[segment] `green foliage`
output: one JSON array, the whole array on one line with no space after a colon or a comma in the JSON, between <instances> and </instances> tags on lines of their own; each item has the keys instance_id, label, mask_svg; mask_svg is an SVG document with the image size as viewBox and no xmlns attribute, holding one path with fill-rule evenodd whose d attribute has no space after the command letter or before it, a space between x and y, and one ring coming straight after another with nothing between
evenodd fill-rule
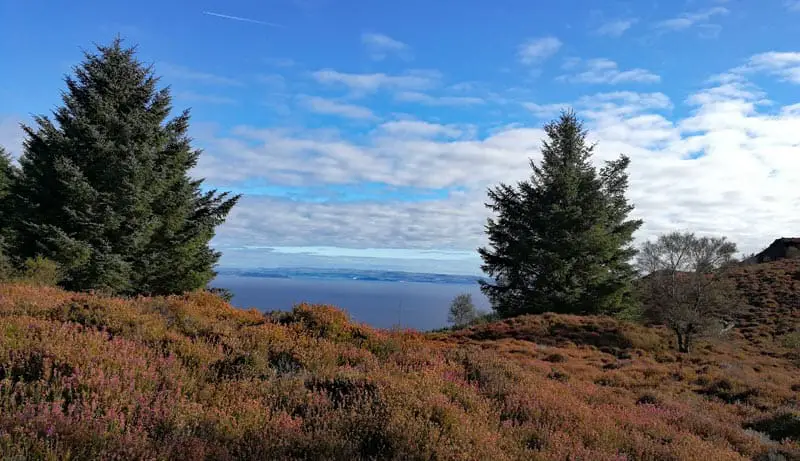
<instances>
[{"instance_id":1,"label":"green foliage","mask_svg":"<svg viewBox=\"0 0 800 461\"><path fill-rule=\"evenodd\" d=\"M618 320L628 322L640 322L645 319L644 312L641 305L637 302L638 303L632 303L621 310L615 313L614 313L613 317Z\"/></svg>"},{"instance_id":2,"label":"green foliage","mask_svg":"<svg viewBox=\"0 0 800 461\"><path fill-rule=\"evenodd\" d=\"M788 259L800 259L800 248L796 247L788 247L786 251L785 257Z\"/></svg>"},{"instance_id":3,"label":"green foliage","mask_svg":"<svg viewBox=\"0 0 800 461\"><path fill-rule=\"evenodd\" d=\"M20 214L15 226L19 239L16 251L20 259L41 255L57 262L63 269L63 286L73 290L97 290L128 294L164 294L184 292L205 286L214 276L213 267L220 255L207 245L218 226L239 198L215 191L201 192L201 180L191 180L187 172L196 165L200 152L191 148L188 134L189 114L185 111L172 120L166 120L172 108L169 88L157 88L158 80L151 68L136 60L134 48L123 48L119 39L108 46L99 46L95 54L87 53L84 60L65 81L67 88L63 95L63 105L55 110L52 119L46 116L35 117L35 126L24 126L26 134L19 181L14 185Z\"/></svg>"},{"instance_id":4,"label":"green foliage","mask_svg":"<svg viewBox=\"0 0 800 461\"><path fill-rule=\"evenodd\" d=\"M790 349L794 349L800 351L800 331L796 331L791 333L786 334L781 337L781 344L785 347Z\"/></svg>"},{"instance_id":5,"label":"green foliage","mask_svg":"<svg viewBox=\"0 0 800 461\"><path fill-rule=\"evenodd\" d=\"M594 146L587 144L585 131L574 113L566 112L557 120L545 125L547 136L542 148L543 160L539 165L531 160L532 177L514 187L503 183L489 191L489 207L497 216L489 220L486 228L490 245L478 250L484 262L482 269L494 279L494 283L481 282L483 292L488 296L497 312L506 317L528 313L555 312L580 314L617 312L633 304L631 283L636 273L628 261L636 254L632 245L632 235L642 222L626 218L633 208L626 200L628 158L624 156L610 162L598 171L590 162Z\"/></svg>"},{"instance_id":6,"label":"green foliage","mask_svg":"<svg viewBox=\"0 0 800 461\"><path fill-rule=\"evenodd\" d=\"M14 273L14 269L9 258L6 253L2 247L0 247L0 281L6 281L11 279Z\"/></svg>"},{"instance_id":7,"label":"green foliage","mask_svg":"<svg viewBox=\"0 0 800 461\"><path fill-rule=\"evenodd\" d=\"M55 286L61 281L61 271L57 263L41 256L25 259L21 273L21 279L33 284L44 286Z\"/></svg>"},{"instance_id":8,"label":"green foliage","mask_svg":"<svg viewBox=\"0 0 800 461\"><path fill-rule=\"evenodd\" d=\"M772 439L776 441L791 440L796 441L800 441L800 412L796 411L784 411L778 413L771 417L760 420L748 425L748 427L766 434Z\"/></svg>"},{"instance_id":9,"label":"green foliage","mask_svg":"<svg viewBox=\"0 0 800 461\"><path fill-rule=\"evenodd\" d=\"M18 172L17 168L12 163L10 155L6 152L4 148L0 146L0 223L3 223L2 229L6 229L11 210L9 200L9 194L16 179Z\"/></svg>"},{"instance_id":10,"label":"green foliage","mask_svg":"<svg viewBox=\"0 0 800 461\"><path fill-rule=\"evenodd\" d=\"M12 187L18 176L18 170L13 164L10 157L0 145L0 280L9 278L13 270L11 259L8 253L10 241L12 240L13 234L11 223L13 219L13 205L10 194Z\"/></svg>"},{"instance_id":11,"label":"green foliage","mask_svg":"<svg viewBox=\"0 0 800 461\"><path fill-rule=\"evenodd\" d=\"M457 327L465 326L473 322L478 318L479 314L472 300L471 294L467 293L463 293L456 296L452 301L449 310L448 321Z\"/></svg>"}]
</instances>

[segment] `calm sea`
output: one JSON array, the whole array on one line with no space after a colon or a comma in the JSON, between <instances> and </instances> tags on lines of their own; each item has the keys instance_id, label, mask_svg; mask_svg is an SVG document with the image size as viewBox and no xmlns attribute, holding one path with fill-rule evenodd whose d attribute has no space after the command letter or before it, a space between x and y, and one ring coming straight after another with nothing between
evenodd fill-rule
<instances>
[{"instance_id":1,"label":"calm sea","mask_svg":"<svg viewBox=\"0 0 800 461\"><path fill-rule=\"evenodd\" d=\"M276 310L290 310L293 305L302 302L331 304L346 310L354 320L380 328L389 328L397 326L426 330L447 326L447 313L451 299L461 293L471 293L474 303L480 309L489 310L489 302L476 285L390 282L346 280L285 279L231 276L219 276L211 285L229 289L234 293L233 304L243 308L256 308L263 311Z\"/></svg>"}]
</instances>

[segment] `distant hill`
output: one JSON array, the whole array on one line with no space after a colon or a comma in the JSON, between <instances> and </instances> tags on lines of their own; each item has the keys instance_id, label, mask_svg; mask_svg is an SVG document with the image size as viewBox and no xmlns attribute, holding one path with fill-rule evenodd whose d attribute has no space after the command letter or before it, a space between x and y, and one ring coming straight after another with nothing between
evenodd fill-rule
<instances>
[{"instance_id":1,"label":"distant hill","mask_svg":"<svg viewBox=\"0 0 800 461\"><path fill-rule=\"evenodd\" d=\"M218 270L220 275L232 275L246 277L277 278L297 278L335 280L351 280L397 282L410 282L444 284L476 284L483 278L479 276L394 271L374 270L313 268L260 268L250 269L222 268Z\"/></svg>"},{"instance_id":2,"label":"distant hill","mask_svg":"<svg viewBox=\"0 0 800 461\"><path fill-rule=\"evenodd\" d=\"M786 259L793 259L800 258L800 238L789 238L783 237L777 239L765 249L743 261L745 264L757 264Z\"/></svg>"},{"instance_id":3,"label":"distant hill","mask_svg":"<svg viewBox=\"0 0 800 461\"><path fill-rule=\"evenodd\" d=\"M776 342L795 334L800 335L800 259L792 258L782 258L772 261L763 258L759 264L753 256L752 261L731 266L726 273L727 277L731 278L742 295L748 307L735 317L736 327L732 333L745 340L748 347L762 348L769 351ZM758 254L776 254L777 245L773 244L772 249Z\"/></svg>"},{"instance_id":4,"label":"distant hill","mask_svg":"<svg viewBox=\"0 0 800 461\"><path fill-rule=\"evenodd\" d=\"M780 259L776 261L740 266L732 269L729 273L750 307L739 316L737 331L752 344L769 350L770 345L784 337L794 334L800 335L800 259Z\"/></svg>"}]
</instances>

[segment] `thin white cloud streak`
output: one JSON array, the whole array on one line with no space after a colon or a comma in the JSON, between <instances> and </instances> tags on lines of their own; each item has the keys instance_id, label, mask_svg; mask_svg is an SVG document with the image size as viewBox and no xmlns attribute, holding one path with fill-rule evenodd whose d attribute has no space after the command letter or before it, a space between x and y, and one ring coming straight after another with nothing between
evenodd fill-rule
<instances>
[{"instance_id":1,"label":"thin white cloud streak","mask_svg":"<svg viewBox=\"0 0 800 461\"><path fill-rule=\"evenodd\" d=\"M559 80L577 83L606 84L633 83L656 83L661 80L660 76L645 69L638 68L627 70L620 70L617 63L609 59L600 58L585 61L585 71L569 75L563 75L558 78Z\"/></svg>"},{"instance_id":2,"label":"thin white cloud streak","mask_svg":"<svg viewBox=\"0 0 800 461\"><path fill-rule=\"evenodd\" d=\"M229 15L213 12L207 11L203 11L203 14L220 18L242 22L252 23L262 25L271 26L269 27L285 28L285 26L280 24L265 21L242 17Z\"/></svg>"},{"instance_id":3,"label":"thin white cloud streak","mask_svg":"<svg viewBox=\"0 0 800 461\"><path fill-rule=\"evenodd\" d=\"M540 104L529 102L521 104L535 116L539 118L552 118L558 115L561 111L570 107L568 104L560 104L556 103L552 104Z\"/></svg>"},{"instance_id":4,"label":"thin white cloud streak","mask_svg":"<svg viewBox=\"0 0 800 461\"><path fill-rule=\"evenodd\" d=\"M361 37L362 42L365 46L372 60L380 61L385 59L390 55L395 55L403 59L408 60L412 57L409 46L405 43L383 34L375 33L364 33Z\"/></svg>"},{"instance_id":5,"label":"thin white cloud streak","mask_svg":"<svg viewBox=\"0 0 800 461\"><path fill-rule=\"evenodd\" d=\"M356 105L343 103L332 100L319 97L309 96L301 96L300 99L304 106L316 113L320 114L337 115L346 118L364 120L373 120L377 118L371 110L365 107Z\"/></svg>"},{"instance_id":6,"label":"thin white cloud streak","mask_svg":"<svg viewBox=\"0 0 800 461\"><path fill-rule=\"evenodd\" d=\"M628 18L624 19L619 19L607 22L594 30L595 34L603 36L620 37L635 24L638 22L638 18Z\"/></svg>"},{"instance_id":7,"label":"thin white cloud streak","mask_svg":"<svg viewBox=\"0 0 800 461\"><path fill-rule=\"evenodd\" d=\"M409 71L402 75L389 75L382 73L362 74L341 72L330 69L321 69L312 74L313 78L319 83L344 86L355 92L364 94L373 93L381 89L422 90L438 86L441 75L435 71Z\"/></svg>"},{"instance_id":8,"label":"thin white cloud streak","mask_svg":"<svg viewBox=\"0 0 800 461\"><path fill-rule=\"evenodd\" d=\"M431 106L467 106L484 104L485 102L482 98L465 96L432 96L424 93L416 92L400 92L395 95L395 100L406 102L414 102Z\"/></svg>"},{"instance_id":9,"label":"thin white cloud streak","mask_svg":"<svg viewBox=\"0 0 800 461\"><path fill-rule=\"evenodd\" d=\"M398 120L383 123L377 129L377 135L401 138L433 138L441 136L453 139L460 137L465 131L453 125L444 125L416 120Z\"/></svg>"},{"instance_id":10,"label":"thin white cloud streak","mask_svg":"<svg viewBox=\"0 0 800 461\"><path fill-rule=\"evenodd\" d=\"M655 24L655 28L662 30L680 31L688 29L697 24L703 23L715 16L728 14L729 10L724 7L715 7L691 13L685 13L677 17L661 21Z\"/></svg>"}]
</instances>

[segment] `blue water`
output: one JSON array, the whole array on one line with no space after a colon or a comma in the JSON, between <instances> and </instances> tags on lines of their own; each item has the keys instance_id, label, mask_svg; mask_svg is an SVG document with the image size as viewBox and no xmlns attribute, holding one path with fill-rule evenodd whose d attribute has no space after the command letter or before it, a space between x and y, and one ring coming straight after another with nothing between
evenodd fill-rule
<instances>
[{"instance_id":1,"label":"blue water","mask_svg":"<svg viewBox=\"0 0 800 461\"><path fill-rule=\"evenodd\" d=\"M293 305L302 302L331 304L346 310L354 320L379 328L390 328L398 326L420 330L428 330L447 326L447 314L450 302L459 293L470 293L476 306L483 310L489 310L489 303L476 284L448 284L346 280L282 279L220 275L211 285L230 289L234 295L233 305L243 308L256 308L263 311L278 310L290 310Z\"/></svg>"}]
</instances>

